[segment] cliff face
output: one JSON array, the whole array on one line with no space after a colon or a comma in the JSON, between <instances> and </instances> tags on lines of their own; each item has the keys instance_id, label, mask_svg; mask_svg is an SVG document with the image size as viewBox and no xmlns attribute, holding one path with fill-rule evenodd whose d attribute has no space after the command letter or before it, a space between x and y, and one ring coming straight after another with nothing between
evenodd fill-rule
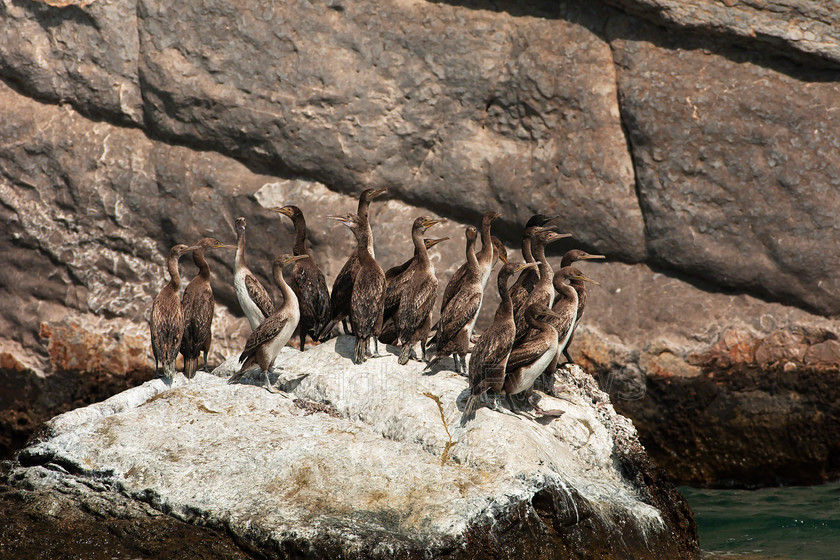
<instances>
[{"instance_id":1,"label":"cliff face","mask_svg":"<svg viewBox=\"0 0 840 560\"><path fill-rule=\"evenodd\" d=\"M695 524L685 501L647 460L629 420L617 414L591 377L575 365L563 372L559 399L544 397L542 406L564 411L560 419L536 419L526 411L480 408L472 422L461 424L461 414L468 391L466 378L447 370L430 375L419 362L399 367L395 355L352 365L353 338L341 337L302 353L287 347L277 361L283 368L276 383L288 392L272 394L253 384L226 384L225 378L238 369L234 358L210 374L202 373L190 384L181 375L171 390L160 380L151 381L95 405L70 411L49 421L36 443L24 449L10 471L7 490L30 502L52 489L58 502L70 501L109 520L118 515L135 521L142 529L152 510L196 526L228 534L244 549L271 558L630 558L694 558L698 552ZM6 550L22 552L17 542L0 543Z\"/></svg>"},{"instance_id":2,"label":"cliff face","mask_svg":"<svg viewBox=\"0 0 840 560\"><path fill-rule=\"evenodd\" d=\"M609 264L588 265L587 272L605 285L591 293L585 323L571 353L601 375L607 389L630 377L639 389L623 409L640 420L665 405L652 385L687 374L740 376L737 372L694 358L710 353L731 328L755 339L789 340L806 331L809 346L831 341L839 307L837 224L840 131L835 109L838 57L834 15L812 2L721 2L611 1L609 6L570 2L194 2L182 7L152 0L44 2L3 0L0 7L0 212L9 234L0 239L0 294L7 305L0 319L0 374L24 391L2 397L0 444L8 455L41 420L151 376L145 324L152 297L163 284L163 254L172 244L209 235L232 241L235 216L248 216L249 263L263 275L274 255L291 247L291 225L263 209L274 204L297 203L307 215L314 254L331 281L351 246L350 235L322 217L354 208L353 196L364 187L388 187L394 199L373 206L377 256L386 267L409 257L409 221L420 213L451 218L437 233L454 238L441 246L437 268L443 282L463 257L462 226L490 208L504 213L497 232L515 247L522 223L535 211L561 215L561 228L575 233L572 245L608 255ZM218 363L242 345L245 332L231 287L232 255L217 252L210 257L219 306L212 362ZM718 421L707 406L661 452L684 457L678 442ZM757 374L778 370L788 384L799 385L812 374L779 360L755 362ZM829 343L811 354L820 380L837 372L840 354ZM811 470L837 475L837 442L819 439L826 452ZM687 461L672 470L686 481L711 483L728 478L723 471L694 476ZM816 415L817 434L831 434L836 414ZM640 422L643 443L654 443L657 422ZM778 413L804 393L780 394ZM189 278L196 269L185 258L181 268ZM489 295L485 313L491 314L496 295ZM747 429L724 420L723 429Z\"/></svg>"}]
</instances>

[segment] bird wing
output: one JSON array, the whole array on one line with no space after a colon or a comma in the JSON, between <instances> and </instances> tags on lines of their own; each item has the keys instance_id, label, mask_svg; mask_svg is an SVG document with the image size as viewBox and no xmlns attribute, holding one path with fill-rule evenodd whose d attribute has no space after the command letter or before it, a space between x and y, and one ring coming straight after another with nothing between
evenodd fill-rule
<instances>
[{"instance_id":1,"label":"bird wing","mask_svg":"<svg viewBox=\"0 0 840 560\"><path fill-rule=\"evenodd\" d=\"M438 347L441 348L461 331L478 312L481 300L481 289L473 291L467 290L461 291L451 299L449 303L443 311L439 322L438 339Z\"/></svg>"},{"instance_id":2,"label":"bird wing","mask_svg":"<svg viewBox=\"0 0 840 560\"><path fill-rule=\"evenodd\" d=\"M417 282L412 282L411 286L404 290L400 302L398 318L401 341L405 343L414 331L418 329L429 316L435 301L437 286L438 282L432 273L416 277Z\"/></svg>"},{"instance_id":3,"label":"bird wing","mask_svg":"<svg viewBox=\"0 0 840 560\"><path fill-rule=\"evenodd\" d=\"M266 318L274 312L274 306L272 300L263 286L252 274L247 274L244 279L245 285L249 295Z\"/></svg>"},{"instance_id":4,"label":"bird wing","mask_svg":"<svg viewBox=\"0 0 840 560\"><path fill-rule=\"evenodd\" d=\"M358 288L354 287L351 302L352 309L351 318L354 334L364 337L374 334L375 326L383 314L385 289L384 273L380 270L375 272L367 268L363 277L357 278ZM362 320L362 324L357 323Z\"/></svg>"},{"instance_id":5,"label":"bird wing","mask_svg":"<svg viewBox=\"0 0 840 560\"><path fill-rule=\"evenodd\" d=\"M395 308L399 306L404 292L410 284L413 274L414 267L408 266L403 273L393 278L386 284L385 301L385 309Z\"/></svg>"},{"instance_id":6,"label":"bird wing","mask_svg":"<svg viewBox=\"0 0 840 560\"><path fill-rule=\"evenodd\" d=\"M450 279L445 288L441 305L441 309L444 309L446 306L456 294L462 280L466 273L467 263L464 263L458 268Z\"/></svg>"},{"instance_id":7,"label":"bird wing","mask_svg":"<svg viewBox=\"0 0 840 560\"><path fill-rule=\"evenodd\" d=\"M333 319L339 315L348 313L352 294L353 283L360 267L359 260L355 253L348 259L336 277L333 284L331 295L331 313Z\"/></svg>"},{"instance_id":8,"label":"bird wing","mask_svg":"<svg viewBox=\"0 0 840 560\"><path fill-rule=\"evenodd\" d=\"M507 372L513 372L521 368L529 365L541 357L550 347L542 337L527 337L524 341L514 346L509 356L506 368Z\"/></svg>"},{"instance_id":9,"label":"bird wing","mask_svg":"<svg viewBox=\"0 0 840 560\"><path fill-rule=\"evenodd\" d=\"M494 385L502 385L506 367L511 351L513 332L503 333L491 327L482 336L476 344L473 350L469 365L469 377L471 387L476 387L483 383L488 387Z\"/></svg>"},{"instance_id":10,"label":"bird wing","mask_svg":"<svg viewBox=\"0 0 840 560\"><path fill-rule=\"evenodd\" d=\"M410 265L414 260L413 256L412 258L401 264L396 266L392 267L385 272L386 284L388 284L407 270Z\"/></svg>"},{"instance_id":11,"label":"bird wing","mask_svg":"<svg viewBox=\"0 0 840 560\"><path fill-rule=\"evenodd\" d=\"M292 274L292 287L298 297L302 322L313 328L316 333L330 320L330 298L325 279L317 264L310 258L296 262Z\"/></svg>"},{"instance_id":12,"label":"bird wing","mask_svg":"<svg viewBox=\"0 0 840 560\"><path fill-rule=\"evenodd\" d=\"M154 300L150 320L150 328L154 355L164 361L174 361L177 357L182 339L184 326L182 310L177 295L166 287Z\"/></svg>"},{"instance_id":13,"label":"bird wing","mask_svg":"<svg viewBox=\"0 0 840 560\"><path fill-rule=\"evenodd\" d=\"M197 356L210 334L214 310L214 301L212 291L201 290L201 286L192 282L187 286L182 299L182 308L184 316L184 334L182 342L182 349L185 355L190 354Z\"/></svg>"},{"instance_id":14,"label":"bird wing","mask_svg":"<svg viewBox=\"0 0 840 560\"><path fill-rule=\"evenodd\" d=\"M271 315L264 320L251 334L248 338L244 349L240 356L239 361L242 362L254 354L261 345L278 335L288 322L290 318L284 313L277 312Z\"/></svg>"}]
</instances>

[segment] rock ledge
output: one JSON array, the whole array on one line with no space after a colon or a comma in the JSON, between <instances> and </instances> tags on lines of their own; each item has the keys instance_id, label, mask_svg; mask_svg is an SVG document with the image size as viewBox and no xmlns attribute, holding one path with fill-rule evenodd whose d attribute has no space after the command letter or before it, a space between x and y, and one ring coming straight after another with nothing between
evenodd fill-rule
<instances>
[{"instance_id":1,"label":"rock ledge","mask_svg":"<svg viewBox=\"0 0 840 560\"><path fill-rule=\"evenodd\" d=\"M616 413L590 376L575 366L565 370L561 399L544 398L544 405L566 411L557 421L538 421L525 413L481 408L471 423L459 426L467 381L450 371L424 375L420 364L398 367L395 355L353 366L351 338L343 337L302 353L287 347L281 355L278 385L288 392L273 395L251 384L226 385L224 377L236 366L232 358L211 374L200 373L192 383L177 379L171 389L156 379L100 403L63 414L49 422L39 441L22 450L8 477L11 485L22 489L61 492L102 516L126 515L125 498L188 523L228 532L241 547L263 556L285 558L506 558L515 556L581 558L690 558L698 552L695 524L683 499L647 461L630 421Z\"/></svg>"}]
</instances>

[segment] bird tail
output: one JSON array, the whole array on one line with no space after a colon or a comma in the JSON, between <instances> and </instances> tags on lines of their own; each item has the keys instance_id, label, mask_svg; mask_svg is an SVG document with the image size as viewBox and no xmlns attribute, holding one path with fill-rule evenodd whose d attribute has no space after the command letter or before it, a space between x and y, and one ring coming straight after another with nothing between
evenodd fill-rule
<instances>
[{"instance_id":1,"label":"bird tail","mask_svg":"<svg viewBox=\"0 0 840 560\"><path fill-rule=\"evenodd\" d=\"M476 409L477 409L480 401L481 395L479 394L470 394L466 402L462 418L462 424L465 423L474 418Z\"/></svg>"},{"instance_id":2,"label":"bird tail","mask_svg":"<svg viewBox=\"0 0 840 560\"><path fill-rule=\"evenodd\" d=\"M316 337L318 342L323 342L329 338L329 335L338 322L338 319L333 319L325 324L323 328L322 328L316 333Z\"/></svg>"},{"instance_id":3,"label":"bird tail","mask_svg":"<svg viewBox=\"0 0 840 560\"><path fill-rule=\"evenodd\" d=\"M198 361L198 357L191 358L185 358L184 368L184 372L185 376L189 379L193 378L197 369Z\"/></svg>"},{"instance_id":4,"label":"bird tail","mask_svg":"<svg viewBox=\"0 0 840 560\"><path fill-rule=\"evenodd\" d=\"M357 335L355 346L354 363L358 364L365 363L367 356L367 352L369 344L369 338L365 337L358 337Z\"/></svg>"},{"instance_id":5,"label":"bird tail","mask_svg":"<svg viewBox=\"0 0 840 560\"><path fill-rule=\"evenodd\" d=\"M400 355L397 362L401 365L406 365L410 357L412 349L411 345L407 343L404 343Z\"/></svg>"},{"instance_id":6,"label":"bird tail","mask_svg":"<svg viewBox=\"0 0 840 560\"><path fill-rule=\"evenodd\" d=\"M164 377L169 383L174 379L174 375L176 371L175 362L163 362L163 371Z\"/></svg>"},{"instance_id":7,"label":"bird tail","mask_svg":"<svg viewBox=\"0 0 840 560\"><path fill-rule=\"evenodd\" d=\"M436 355L435 355L431 361L429 361L424 369L424 371L428 371L430 370L442 360L444 356L438 354Z\"/></svg>"},{"instance_id":8,"label":"bird tail","mask_svg":"<svg viewBox=\"0 0 840 560\"><path fill-rule=\"evenodd\" d=\"M227 381L228 384L232 384L237 382L243 377L245 373L249 371L253 365L253 361L247 358L240 368L240 370L229 378Z\"/></svg>"}]
</instances>

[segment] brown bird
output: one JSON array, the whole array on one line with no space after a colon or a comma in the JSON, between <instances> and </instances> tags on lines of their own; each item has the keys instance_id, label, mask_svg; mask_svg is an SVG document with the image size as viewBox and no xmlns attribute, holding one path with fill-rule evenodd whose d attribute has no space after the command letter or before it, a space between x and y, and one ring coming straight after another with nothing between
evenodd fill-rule
<instances>
[{"instance_id":1,"label":"brown bird","mask_svg":"<svg viewBox=\"0 0 840 560\"><path fill-rule=\"evenodd\" d=\"M236 382L255 366L259 367L265 378L265 388L271 392L276 392L269 378L269 371L283 347L287 344L298 325L300 313L297 297L285 281L282 273L284 266L290 263L309 258L308 254L295 256L286 254L276 258L273 264L273 276L283 298L283 304L263 321L251 334L247 339L245 347L239 358L240 363L244 361L239 371L228 380L228 384Z\"/></svg>"},{"instance_id":2,"label":"brown bird","mask_svg":"<svg viewBox=\"0 0 840 560\"><path fill-rule=\"evenodd\" d=\"M149 322L152 348L155 360L155 372L159 375L159 363L163 364L163 375L167 381L171 383L175 372L175 363L179 352L184 330L184 317L178 293L180 286L180 277L178 267L178 260L185 253L198 249L198 246L188 246L179 244L172 247L166 262L170 280L154 299Z\"/></svg>"},{"instance_id":3,"label":"brown bird","mask_svg":"<svg viewBox=\"0 0 840 560\"><path fill-rule=\"evenodd\" d=\"M354 214L348 214L344 216L327 216L341 222L351 230L356 238L359 268L351 289L350 318L356 340L354 362L358 364L363 363L370 357L380 357L377 338L382 329L385 292L385 274L374 258L373 239L369 221ZM370 354L370 344L372 338L377 350L374 354Z\"/></svg>"},{"instance_id":4,"label":"brown bird","mask_svg":"<svg viewBox=\"0 0 840 560\"><path fill-rule=\"evenodd\" d=\"M516 341L521 340L527 333L530 328L525 320L525 308L538 303L550 308L554 300L554 290L552 285L553 277L553 270L545 255L545 246L553 241L572 236L570 233L560 234L550 231L541 231L533 236L532 246L533 256L538 262L539 277L524 304L515 312L516 332Z\"/></svg>"},{"instance_id":5,"label":"brown bird","mask_svg":"<svg viewBox=\"0 0 840 560\"><path fill-rule=\"evenodd\" d=\"M394 344L398 340L399 334L396 323L396 317L402 292L408 277L407 272L418 257L418 252L415 248L412 258L385 271L386 285L386 292L383 327L379 337L380 342L387 344ZM450 239L447 237L436 239L424 239L424 245L427 250L441 242Z\"/></svg>"},{"instance_id":6,"label":"brown bird","mask_svg":"<svg viewBox=\"0 0 840 560\"><path fill-rule=\"evenodd\" d=\"M422 345L423 359L425 359L425 343L431 327L431 316L436 297L438 283L434 266L428 256L423 237L428 228L442 221L423 216L416 219L412 227L412 239L417 257L403 276L407 279L401 293L396 318L402 349L398 362L402 365L406 364L410 356L414 352L413 347L420 341Z\"/></svg>"},{"instance_id":7,"label":"brown bird","mask_svg":"<svg viewBox=\"0 0 840 560\"><path fill-rule=\"evenodd\" d=\"M237 248L235 258L234 287L237 299L243 312L248 320L252 330L256 329L263 320L274 312L274 305L267 291L245 264L245 239L246 221L244 217L237 217L235 224L237 235Z\"/></svg>"},{"instance_id":8,"label":"brown bird","mask_svg":"<svg viewBox=\"0 0 840 560\"><path fill-rule=\"evenodd\" d=\"M581 280L572 281L572 285L577 293L578 297L578 303L575 322L568 342L562 350L563 354L568 362L574 363L568 352L568 348L570 347L574 337L574 333L578 326L583 315L586 302L586 296L587 294L585 286ZM570 266L577 261L586 260L605 259L605 255L593 255L581 250L573 249L564 254L561 261L561 267L565 267Z\"/></svg>"},{"instance_id":9,"label":"brown bird","mask_svg":"<svg viewBox=\"0 0 840 560\"><path fill-rule=\"evenodd\" d=\"M566 266L557 271L554 276L553 285L557 293L553 306L553 310L558 316L546 319L556 329L558 340L558 347L554 358L545 370L541 378L542 386L546 393L554 395L554 375L562 353L570 341L576 320L576 315L579 303L578 294L578 289L574 284L586 282L598 283L582 274L580 270L572 266Z\"/></svg>"},{"instance_id":10,"label":"brown bird","mask_svg":"<svg viewBox=\"0 0 840 560\"><path fill-rule=\"evenodd\" d=\"M501 241L491 235L491 224L502 215L495 212L487 212L482 216L481 231L482 248L476 254L481 277L482 294L486 287L493 267L498 259L503 258L506 263L507 253ZM441 307L441 311L446 306L458 290L467 270L468 263L464 263L454 273L445 287Z\"/></svg>"},{"instance_id":11,"label":"brown bird","mask_svg":"<svg viewBox=\"0 0 840 560\"><path fill-rule=\"evenodd\" d=\"M300 321L298 326L300 342L300 349L304 350L305 340L307 333L315 341L318 335L330 320L331 314L330 296L324 276L305 244L307 231L305 219L301 210L296 206L285 206L281 208L271 208L270 210L289 216L293 222L295 230L295 240L293 248L294 255L309 255L310 258L297 261L292 269L291 286L298 298L300 309Z\"/></svg>"},{"instance_id":12,"label":"brown bird","mask_svg":"<svg viewBox=\"0 0 840 560\"><path fill-rule=\"evenodd\" d=\"M331 319L319 335L319 340L325 340L337 323L342 322L345 334L349 334L349 329L347 325L347 318L350 314L353 285L360 266L357 246L336 277L332 286L331 299ZM378 189L366 189L361 193L356 214L366 228L370 230L369 213L369 206L371 201L387 191L386 187ZM372 247L370 252L374 255Z\"/></svg>"},{"instance_id":13,"label":"brown bird","mask_svg":"<svg viewBox=\"0 0 840 560\"><path fill-rule=\"evenodd\" d=\"M510 397L523 392L528 396L528 400L532 407L539 413L546 416L559 416L563 412L553 411L546 411L540 408L533 394L532 388L535 382L551 363L556 364L558 352L558 332L549 320L562 320L566 318L541 304L533 304L526 309L525 317L530 329L527 336L519 343L514 346L510 354L506 367L506 373L502 391Z\"/></svg>"},{"instance_id":14,"label":"brown bird","mask_svg":"<svg viewBox=\"0 0 840 560\"><path fill-rule=\"evenodd\" d=\"M207 358L212 338L212 323L214 312L215 302L210 282L210 269L205 256L205 250L221 248L236 248L236 246L225 244L213 238L203 238L198 242L197 247L192 254L194 262L199 270L198 274L192 279L185 289L181 302L185 325L180 351L184 359L184 373L189 380L193 377L197 368L199 355L203 352L204 360L204 366L207 367Z\"/></svg>"},{"instance_id":15,"label":"brown bird","mask_svg":"<svg viewBox=\"0 0 840 560\"><path fill-rule=\"evenodd\" d=\"M506 365L514 342L515 327L512 304L508 290L508 281L512 275L529 267L536 267L536 263L517 263L509 262L500 269L497 278L497 286L501 301L496 311L492 325L484 332L473 349L469 365L470 394L465 405L462 423L472 418L483 394L490 389L501 391L504 385Z\"/></svg>"},{"instance_id":16,"label":"brown bird","mask_svg":"<svg viewBox=\"0 0 840 560\"><path fill-rule=\"evenodd\" d=\"M469 347L470 339L483 294L482 287L482 273L474 250L477 237L477 231L475 227L470 226L466 228L466 272L462 277L455 293L442 309L435 338L436 348L436 355L428 365L427 369L432 367L445 357L455 353L455 368L457 373L464 373L466 369L466 357Z\"/></svg>"}]
</instances>

